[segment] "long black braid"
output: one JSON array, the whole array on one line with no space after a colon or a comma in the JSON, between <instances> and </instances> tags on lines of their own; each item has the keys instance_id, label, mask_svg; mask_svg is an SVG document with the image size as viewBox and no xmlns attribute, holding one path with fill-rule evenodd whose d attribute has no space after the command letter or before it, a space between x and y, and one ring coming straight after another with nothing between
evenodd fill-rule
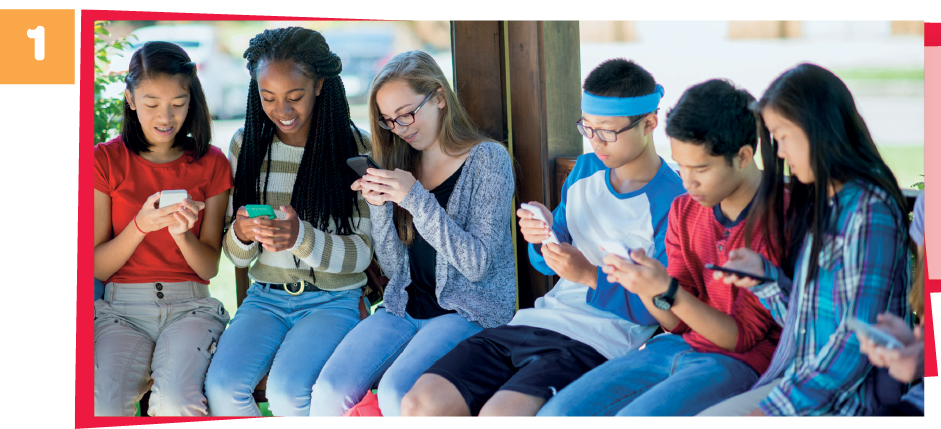
<instances>
[{"instance_id":1,"label":"long black braid","mask_svg":"<svg viewBox=\"0 0 941 429\"><path fill-rule=\"evenodd\" d=\"M354 207L358 216L357 194L349 188L357 177L344 161L358 154L344 88L339 76L342 67L339 57L331 51L320 32L298 27L266 30L253 38L243 56L247 59L251 78L242 143L235 180L233 207L237 208L247 204L267 204L267 188L270 171L272 138L276 127L262 109L257 80L257 72L259 63L286 60L290 60L299 65L305 75L313 79L324 78L322 90L315 103L312 122L292 193L291 203L300 218L309 222L317 229L327 232L331 218L336 228L335 234L348 235L353 233L352 220ZM266 176L261 178L261 165L267 159ZM361 135L359 141L365 146Z\"/></svg>"}]
</instances>

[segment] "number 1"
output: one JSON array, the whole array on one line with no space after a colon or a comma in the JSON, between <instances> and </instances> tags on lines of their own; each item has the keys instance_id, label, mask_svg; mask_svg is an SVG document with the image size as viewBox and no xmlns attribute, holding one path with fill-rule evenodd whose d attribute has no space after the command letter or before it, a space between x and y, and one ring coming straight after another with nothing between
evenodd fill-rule
<instances>
[{"instance_id":1,"label":"number 1","mask_svg":"<svg viewBox=\"0 0 941 429\"><path fill-rule=\"evenodd\" d=\"M36 29L28 29L27 34L28 38L34 39L34 58L39 61L44 60L44 27L38 25Z\"/></svg>"}]
</instances>

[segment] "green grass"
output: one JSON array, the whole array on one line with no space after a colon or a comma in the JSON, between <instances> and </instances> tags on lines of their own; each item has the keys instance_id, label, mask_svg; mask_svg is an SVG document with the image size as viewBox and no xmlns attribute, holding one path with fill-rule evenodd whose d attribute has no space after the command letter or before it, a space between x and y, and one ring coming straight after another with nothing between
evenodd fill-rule
<instances>
[{"instance_id":1,"label":"green grass","mask_svg":"<svg viewBox=\"0 0 941 429\"><path fill-rule=\"evenodd\" d=\"M834 70L836 75L845 80L924 80L924 68L898 68L876 67L862 67L838 70Z\"/></svg>"},{"instance_id":2,"label":"green grass","mask_svg":"<svg viewBox=\"0 0 941 429\"><path fill-rule=\"evenodd\" d=\"M211 278L209 288L211 296L221 301L231 317L234 317L237 306L236 293L235 270L234 266L228 258L223 255L220 255L219 271L216 277Z\"/></svg>"},{"instance_id":3,"label":"green grass","mask_svg":"<svg viewBox=\"0 0 941 429\"><path fill-rule=\"evenodd\" d=\"M913 145L911 146L878 146L881 155L886 163L894 173L901 188L913 188L915 183L924 181L923 175L925 171L924 158L924 145Z\"/></svg>"}]
</instances>

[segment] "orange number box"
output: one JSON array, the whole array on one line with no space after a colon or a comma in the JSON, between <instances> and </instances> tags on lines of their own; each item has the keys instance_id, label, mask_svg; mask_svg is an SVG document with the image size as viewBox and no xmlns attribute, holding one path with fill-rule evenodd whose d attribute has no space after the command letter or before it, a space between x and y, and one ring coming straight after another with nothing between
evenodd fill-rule
<instances>
[{"instance_id":1,"label":"orange number box","mask_svg":"<svg viewBox=\"0 0 941 429\"><path fill-rule=\"evenodd\" d=\"M0 84L75 84L75 10L18 10L0 9L0 58L3 58L3 65L0 69Z\"/></svg>"}]
</instances>

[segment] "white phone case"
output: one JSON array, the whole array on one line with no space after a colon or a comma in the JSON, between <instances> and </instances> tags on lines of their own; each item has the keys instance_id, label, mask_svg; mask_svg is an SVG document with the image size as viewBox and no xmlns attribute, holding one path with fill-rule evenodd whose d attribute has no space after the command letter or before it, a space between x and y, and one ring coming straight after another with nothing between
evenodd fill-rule
<instances>
[{"instance_id":1,"label":"white phone case","mask_svg":"<svg viewBox=\"0 0 941 429\"><path fill-rule=\"evenodd\" d=\"M187 196L187 190L166 190L161 192L159 202L159 208L163 208L168 206L182 202Z\"/></svg>"},{"instance_id":2,"label":"white phone case","mask_svg":"<svg viewBox=\"0 0 941 429\"><path fill-rule=\"evenodd\" d=\"M543 222L547 225L549 224L543 215L542 211L537 207L527 203L522 203L521 208L530 212L533 214L533 219L539 220ZM543 241L542 244L552 243L560 245L560 242L554 232L550 230L549 234L549 238Z\"/></svg>"},{"instance_id":3,"label":"white phone case","mask_svg":"<svg viewBox=\"0 0 941 429\"><path fill-rule=\"evenodd\" d=\"M600 242L600 246L603 248L606 253L614 254L632 263L633 262L630 256L630 250L622 243L618 241L614 240L604 240Z\"/></svg>"},{"instance_id":4,"label":"white phone case","mask_svg":"<svg viewBox=\"0 0 941 429\"><path fill-rule=\"evenodd\" d=\"M847 327L851 330L858 333L862 333L875 343L880 346L890 349L900 349L905 347L895 338L891 335L872 325L862 321L854 317L847 318Z\"/></svg>"}]
</instances>

